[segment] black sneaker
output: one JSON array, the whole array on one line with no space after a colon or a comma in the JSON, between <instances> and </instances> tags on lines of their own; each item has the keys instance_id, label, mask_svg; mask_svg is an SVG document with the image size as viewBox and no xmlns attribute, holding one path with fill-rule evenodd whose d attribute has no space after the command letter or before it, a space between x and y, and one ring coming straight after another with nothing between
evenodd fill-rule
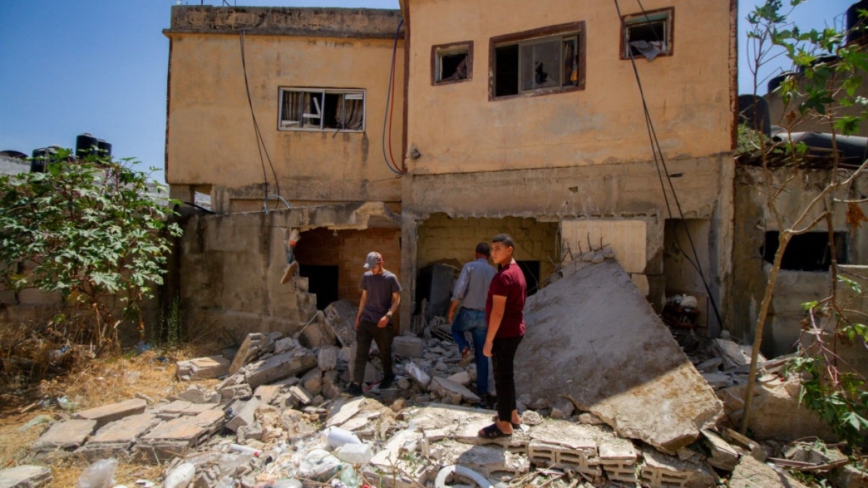
<instances>
[{"instance_id":1,"label":"black sneaker","mask_svg":"<svg viewBox=\"0 0 868 488\"><path fill-rule=\"evenodd\" d=\"M395 379L395 378L394 374L390 376L385 376L381 381L379 385L379 389L387 389L392 386L393 383Z\"/></svg>"},{"instance_id":2,"label":"black sneaker","mask_svg":"<svg viewBox=\"0 0 868 488\"><path fill-rule=\"evenodd\" d=\"M346 393L351 396L360 396L364 394L364 393L360 385L353 383L352 383L345 389L345 393Z\"/></svg>"}]
</instances>

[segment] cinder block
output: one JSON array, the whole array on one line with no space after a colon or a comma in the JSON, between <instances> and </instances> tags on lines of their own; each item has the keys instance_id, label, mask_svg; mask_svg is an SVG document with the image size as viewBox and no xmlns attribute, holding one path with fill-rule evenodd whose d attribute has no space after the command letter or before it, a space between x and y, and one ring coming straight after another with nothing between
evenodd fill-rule
<instances>
[{"instance_id":1,"label":"cinder block","mask_svg":"<svg viewBox=\"0 0 868 488\"><path fill-rule=\"evenodd\" d=\"M532 440L528 445L528 457L534 464L548 468L567 469L571 469L589 476L598 477L602 476L603 472L600 466L600 460L595 455L594 450L580 450L572 449L562 446L544 443L537 440Z\"/></svg>"}]
</instances>

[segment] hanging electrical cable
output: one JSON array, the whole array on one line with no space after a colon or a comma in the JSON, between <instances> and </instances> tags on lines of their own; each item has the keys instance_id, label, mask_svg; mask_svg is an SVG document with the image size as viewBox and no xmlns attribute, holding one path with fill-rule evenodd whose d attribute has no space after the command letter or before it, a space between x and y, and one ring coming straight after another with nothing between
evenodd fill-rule
<instances>
[{"instance_id":1,"label":"hanging electrical cable","mask_svg":"<svg viewBox=\"0 0 868 488\"><path fill-rule=\"evenodd\" d=\"M245 31L242 30L240 36L240 46L242 66L246 95L252 119L254 129L257 141L257 146L263 173L263 180L265 187L265 193L264 197L266 202L270 196L268 190L268 181L267 172L265 166L265 159L267 159L274 179L277 193L275 194L280 197L280 191L279 180L276 172L269 155L258 124L252 102L249 85L246 67L245 47L244 43Z\"/></svg>"},{"instance_id":2,"label":"hanging electrical cable","mask_svg":"<svg viewBox=\"0 0 868 488\"><path fill-rule=\"evenodd\" d=\"M398 38L400 30L403 24L403 19L401 19L396 29L394 39L388 87L386 97L386 109L384 115L382 142L382 148L384 160L391 171L402 177L405 173L400 166L395 163L392 153L392 144L391 140L392 124L392 117L394 106L394 81ZM388 144L388 155L386 148Z\"/></svg>"},{"instance_id":3,"label":"hanging electrical cable","mask_svg":"<svg viewBox=\"0 0 868 488\"><path fill-rule=\"evenodd\" d=\"M673 218L673 213L667 194L666 183L664 183L664 174L670 190L693 255L692 261L678 239L675 235L675 241L685 258L697 271L705 289L719 325L723 324L719 310L699 261L698 254L675 189L665 161L664 155L655 130L632 49L629 44L625 46L629 55L642 102L646 125L655 165L669 218ZM614 2L619 19L623 18L618 0L614 0ZM642 13L647 17L647 13L642 5L641 0L637 0Z\"/></svg>"}]
</instances>

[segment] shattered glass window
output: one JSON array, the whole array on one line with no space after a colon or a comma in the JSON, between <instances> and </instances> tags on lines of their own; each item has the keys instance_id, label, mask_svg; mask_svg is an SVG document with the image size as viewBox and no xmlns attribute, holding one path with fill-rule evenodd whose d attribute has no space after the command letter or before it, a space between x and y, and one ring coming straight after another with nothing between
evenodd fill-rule
<instances>
[{"instance_id":1,"label":"shattered glass window","mask_svg":"<svg viewBox=\"0 0 868 488\"><path fill-rule=\"evenodd\" d=\"M363 90L311 89L304 89L282 88L280 92L280 109L279 130L311 130L316 131L329 130L364 131L365 95Z\"/></svg>"}]
</instances>

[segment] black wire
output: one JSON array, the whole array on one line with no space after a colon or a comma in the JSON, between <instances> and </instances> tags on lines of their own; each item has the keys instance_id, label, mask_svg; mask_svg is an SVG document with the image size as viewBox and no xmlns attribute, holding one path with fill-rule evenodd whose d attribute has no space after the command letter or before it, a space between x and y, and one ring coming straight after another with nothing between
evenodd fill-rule
<instances>
[{"instance_id":1,"label":"black wire","mask_svg":"<svg viewBox=\"0 0 868 488\"><path fill-rule=\"evenodd\" d=\"M400 170L394 162L387 156L386 149L387 140L386 137L387 122L389 118L389 109L392 102L392 83L396 61L397 43L400 29L404 21L402 17L395 31L392 58L386 97L386 108L384 118L382 136L382 147L383 155L389 169L400 177L404 175L404 172ZM391 125L388 129L391 130Z\"/></svg>"},{"instance_id":2,"label":"black wire","mask_svg":"<svg viewBox=\"0 0 868 488\"><path fill-rule=\"evenodd\" d=\"M271 169L274 178L278 197L281 193L278 178L260 130L258 124L252 102L246 68L246 64L244 44L244 39L245 31L242 30L240 37L240 46L243 74L247 99L253 123L255 133L257 140L257 147L263 172L263 177L265 188L265 199L269 196L268 188L267 173L263 157L263 151Z\"/></svg>"},{"instance_id":3,"label":"black wire","mask_svg":"<svg viewBox=\"0 0 868 488\"><path fill-rule=\"evenodd\" d=\"M666 186L663 180L664 173L669 185L672 196L690 245L694 259L692 261L682 246L676 234L675 241L685 258L696 270L699 274L710 301L718 323L722 326L723 324L717 305L699 261L698 253L696 249L679 201L660 146L647 103L637 66L631 49L628 49L634 74L640 94L653 156L669 218L673 217L672 209L666 191ZM614 0L615 6L620 19L622 16L618 0ZM643 13L647 17L647 13L638 1Z\"/></svg>"}]
</instances>

